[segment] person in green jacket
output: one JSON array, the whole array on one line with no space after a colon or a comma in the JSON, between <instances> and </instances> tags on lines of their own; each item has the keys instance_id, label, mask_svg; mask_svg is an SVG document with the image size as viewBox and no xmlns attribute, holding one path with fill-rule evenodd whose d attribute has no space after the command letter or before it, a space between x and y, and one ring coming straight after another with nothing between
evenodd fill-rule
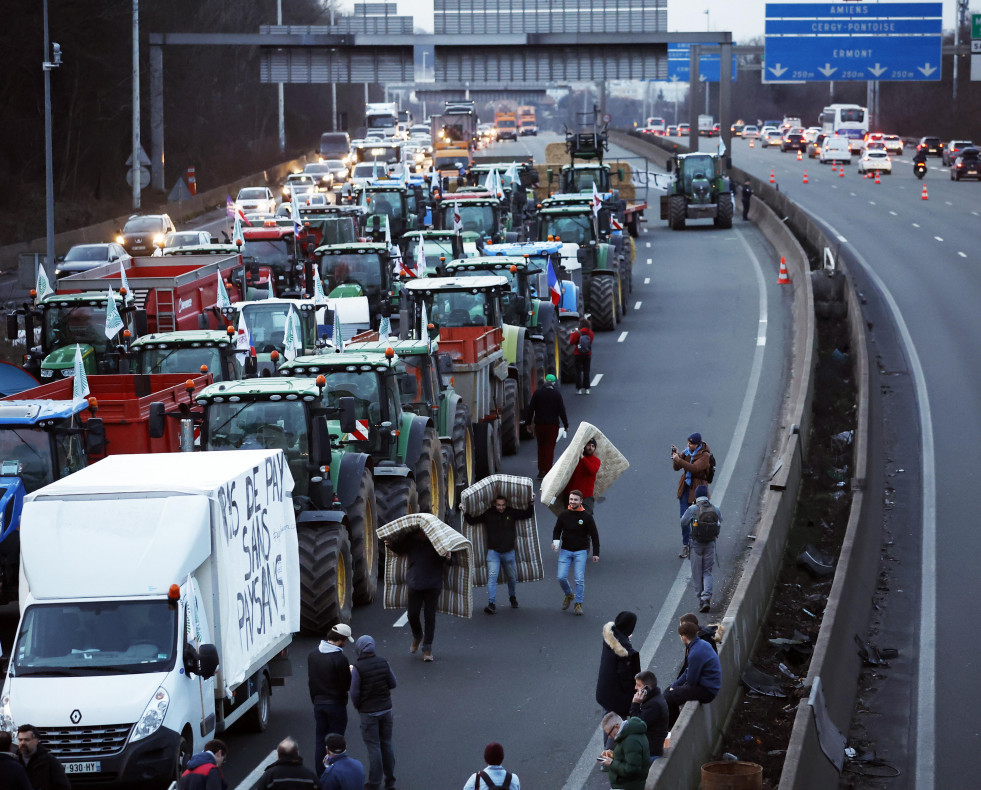
<instances>
[{"instance_id":1,"label":"person in green jacket","mask_svg":"<svg viewBox=\"0 0 981 790\"><path fill-rule=\"evenodd\" d=\"M608 768L612 790L644 790L651 763L649 745L646 734L647 726L643 720L637 717L632 717L619 725L613 725L607 734L615 738L615 746L612 752L608 750L601 755L600 762Z\"/></svg>"}]
</instances>

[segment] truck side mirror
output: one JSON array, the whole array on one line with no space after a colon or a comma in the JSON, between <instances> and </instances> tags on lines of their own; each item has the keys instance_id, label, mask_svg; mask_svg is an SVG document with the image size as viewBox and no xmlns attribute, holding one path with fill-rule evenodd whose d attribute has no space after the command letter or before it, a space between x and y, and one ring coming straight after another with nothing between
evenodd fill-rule
<instances>
[{"instance_id":1,"label":"truck side mirror","mask_svg":"<svg viewBox=\"0 0 981 790\"><path fill-rule=\"evenodd\" d=\"M19 321L17 313L8 313L6 317L7 323L7 336L8 340L13 341L17 339L19 330ZM33 338L25 338L28 349L33 344Z\"/></svg>"},{"instance_id":2,"label":"truck side mirror","mask_svg":"<svg viewBox=\"0 0 981 790\"><path fill-rule=\"evenodd\" d=\"M204 679L209 679L215 675L220 662L218 652L215 644L201 644L198 650L197 674Z\"/></svg>"},{"instance_id":3,"label":"truck side mirror","mask_svg":"<svg viewBox=\"0 0 981 790\"><path fill-rule=\"evenodd\" d=\"M86 452L88 456L102 456L105 452L105 428L102 418L92 417L85 422L86 434L85 432Z\"/></svg>"},{"instance_id":4,"label":"truck side mirror","mask_svg":"<svg viewBox=\"0 0 981 790\"><path fill-rule=\"evenodd\" d=\"M340 415L340 428L343 433L351 433L356 430L355 403L353 397L346 396L339 399L338 404Z\"/></svg>"},{"instance_id":5,"label":"truck side mirror","mask_svg":"<svg viewBox=\"0 0 981 790\"><path fill-rule=\"evenodd\" d=\"M674 171L674 161L675 160L672 159L668 160L666 168L668 173L670 173Z\"/></svg>"},{"instance_id":6,"label":"truck side mirror","mask_svg":"<svg viewBox=\"0 0 981 790\"><path fill-rule=\"evenodd\" d=\"M163 438L165 431L165 423L166 419L165 410L165 404L162 402L151 402L149 409L149 417L148 428L150 437L154 439Z\"/></svg>"},{"instance_id":7,"label":"truck side mirror","mask_svg":"<svg viewBox=\"0 0 981 790\"><path fill-rule=\"evenodd\" d=\"M547 182L550 186L552 182L554 177L554 173L552 169L550 168L546 169Z\"/></svg>"},{"instance_id":8,"label":"truck side mirror","mask_svg":"<svg viewBox=\"0 0 981 790\"><path fill-rule=\"evenodd\" d=\"M136 338L146 335L148 332L148 321L146 309L137 309L134 313L134 326Z\"/></svg>"}]
</instances>

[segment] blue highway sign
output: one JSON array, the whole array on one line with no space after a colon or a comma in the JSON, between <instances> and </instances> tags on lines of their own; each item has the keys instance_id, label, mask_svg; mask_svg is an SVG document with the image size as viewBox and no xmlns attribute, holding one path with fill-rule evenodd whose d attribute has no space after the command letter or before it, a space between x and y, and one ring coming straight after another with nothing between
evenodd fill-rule
<instances>
[{"instance_id":1,"label":"blue highway sign","mask_svg":"<svg viewBox=\"0 0 981 790\"><path fill-rule=\"evenodd\" d=\"M827 3L767 3L766 8L765 68L767 79L817 81L840 80L939 81L941 74L942 3L865 2Z\"/></svg>"},{"instance_id":2,"label":"blue highway sign","mask_svg":"<svg viewBox=\"0 0 981 790\"><path fill-rule=\"evenodd\" d=\"M668 62L668 78L686 82L690 81L690 44L673 44L669 43L667 52ZM700 55L699 62L699 76L702 81L717 82L721 81L721 55L717 53L705 53ZM735 82L737 78L737 57L733 54L732 61L732 81Z\"/></svg>"}]
</instances>

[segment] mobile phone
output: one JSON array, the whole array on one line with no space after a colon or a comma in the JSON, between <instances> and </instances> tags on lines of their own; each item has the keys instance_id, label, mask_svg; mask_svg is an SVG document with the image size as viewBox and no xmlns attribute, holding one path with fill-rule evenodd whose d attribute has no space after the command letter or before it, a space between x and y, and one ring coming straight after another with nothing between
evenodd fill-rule
<instances>
[{"instance_id":1,"label":"mobile phone","mask_svg":"<svg viewBox=\"0 0 981 790\"><path fill-rule=\"evenodd\" d=\"M599 762L603 762L603 761L605 758L601 756L600 757L596 757L596 760Z\"/></svg>"}]
</instances>

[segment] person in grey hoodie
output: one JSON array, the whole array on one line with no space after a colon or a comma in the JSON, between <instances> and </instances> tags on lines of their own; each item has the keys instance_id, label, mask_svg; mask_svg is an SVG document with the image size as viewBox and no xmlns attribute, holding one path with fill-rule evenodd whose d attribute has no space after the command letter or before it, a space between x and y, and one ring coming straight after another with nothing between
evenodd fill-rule
<instances>
[{"instance_id":1,"label":"person in grey hoodie","mask_svg":"<svg viewBox=\"0 0 981 790\"><path fill-rule=\"evenodd\" d=\"M710 611L713 591L713 574L716 549L716 542L722 523L722 517L719 508L710 502L708 488L704 485L698 485L695 490L695 501L686 510L681 519L682 530L690 532L690 559L692 581L700 604L700 612L705 613Z\"/></svg>"},{"instance_id":2,"label":"person in grey hoodie","mask_svg":"<svg viewBox=\"0 0 981 790\"><path fill-rule=\"evenodd\" d=\"M391 691L397 684L396 678L387 660L375 654L375 640L369 635L363 635L355 643L357 658L352 670L351 699L360 716L362 737L369 756L369 768L364 790L380 790L383 776L387 790L394 790L396 782L394 774L394 752L392 743L393 719Z\"/></svg>"},{"instance_id":3,"label":"person in grey hoodie","mask_svg":"<svg viewBox=\"0 0 981 790\"><path fill-rule=\"evenodd\" d=\"M326 755L325 739L329 733L345 734L347 725L347 708L348 694L351 684L351 670L342 648L353 639L349 625L341 623L334 625L326 637L308 656L308 683L310 696L314 709L316 738L314 754L314 768L318 779L324 771L324 759Z\"/></svg>"}]
</instances>

